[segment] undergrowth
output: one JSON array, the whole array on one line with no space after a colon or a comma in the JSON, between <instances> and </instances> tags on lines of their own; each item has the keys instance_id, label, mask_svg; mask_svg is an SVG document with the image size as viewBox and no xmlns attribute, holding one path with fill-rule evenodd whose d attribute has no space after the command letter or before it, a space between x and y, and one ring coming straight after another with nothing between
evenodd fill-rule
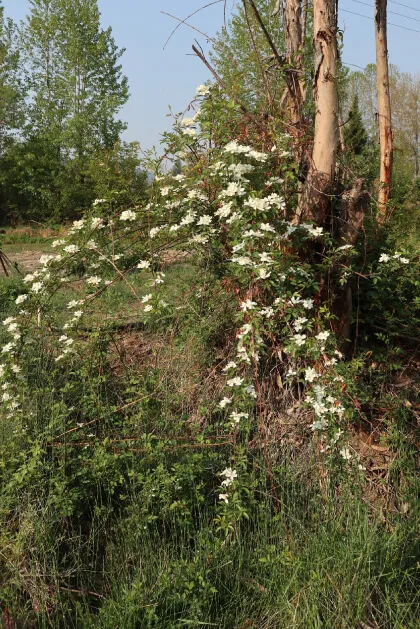
<instances>
[{"instance_id":1,"label":"undergrowth","mask_svg":"<svg viewBox=\"0 0 420 629\"><path fill-rule=\"evenodd\" d=\"M0 603L5 627L168 628L216 626L222 629L415 629L419 618L418 455L418 251L340 243L320 225L295 223L296 173L289 136L271 128L262 140L217 89L200 86L201 114L176 122L166 154L185 161L183 173L174 176L157 161L148 205L126 209L116 194L96 201L91 214L73 224L66 237L51 243L52 253L42 257L39 270L1 284L0 298L2 313L0 463L2 494L0 505ZM333 306L339 288L354 289L354 342L344 357ZM247 133L258 149L240 143ZM332 201L331 222L337 210Z\"/></svg>"},{"instance_id":2,"label":"undergrowth","mask_svg":"<svg viewBox=\"0 0 420 629\"><path fill-rule=\"evenodd\" d=\"M157 627L162 628L214 626L222 628L357 628L362 626L415 629L419 608L418 523L413 414L403 400L388 397L389 414L381 414L381 435L392 455L385 476L380 469L366 477L339 465L331 477L321 473L318 445L308 442L306 424L287 426L287 415L280 415L269 445L269 471L265 451L256 436L238 463L247 474L247 488L241 497L246 516L224 537L216 533L218 474L231 450L216 403L223 385L211 369L226 352L232 313L218 299L217 280L212 280L213 300L206 300L204 309L196 312L197 296L191 295L191 306L183 299L182 317L156 325L155 331L110 329L107 333L86 332L84 362L64 371L48 357L48 336L40 335L34 344L29 374L37 398L30 401L34 413L25 419L24 432L2 425L2 487L0 549L1 594L4 622L29 627ZM365 422L374 420L367 413L385 400L378 394L381 376L365 367L361 357L348 364L355 380L349 395L358 395ZM173 273L172 298L185 296L179 273ZM392 388L389 372L381 379ZM373 467L366 455L361 462Z\"/></svg>"}]
</instances>

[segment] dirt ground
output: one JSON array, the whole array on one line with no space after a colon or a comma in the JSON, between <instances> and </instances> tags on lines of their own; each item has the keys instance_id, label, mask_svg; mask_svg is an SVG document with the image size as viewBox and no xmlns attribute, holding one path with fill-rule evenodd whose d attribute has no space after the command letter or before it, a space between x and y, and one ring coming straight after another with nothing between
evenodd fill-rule
<instances>
[{"instance_id":1,"label":"dirt ground","mask_svg":"<svg viewBox=\"0 0 420 629\"><path fill-rule=\"evenodd\" d=\"M6 258L9 262L13 265L17 264L21 272L31 272L35 270L39 265L39 260L43 253L42 251L36 250L24 250L20 251L7 253L9 252L5 251ZM0 264L0 274L4 276L4 270ZM6 264L6 267L10 266Z\"/></svg>"}]
</instances>

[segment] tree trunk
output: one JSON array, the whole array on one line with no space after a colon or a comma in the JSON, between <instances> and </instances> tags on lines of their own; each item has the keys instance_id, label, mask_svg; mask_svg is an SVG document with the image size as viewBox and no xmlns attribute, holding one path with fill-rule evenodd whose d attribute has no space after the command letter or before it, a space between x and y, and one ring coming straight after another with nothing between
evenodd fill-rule
<instances>
[{"instance_id":1,"label":"tree trunk","mask_svg":"<svg viewBox=\"0 0 420 629\"><path fill-rule=\"evenodd\" d=\"M321 226L324 222L329 193L333 190L337 152L338 126L338 102L336 72L337 68L337 41L336 37L337 27L336 0L314 0L313 8L314 16L314 49L315 69L314 88L315 122L314 142L311 162L307 179L300 201L297 220L309 219Z\"/></svg>"},{"instance_id":2,"label":"tree trunk","mask_svg":"<svg viewBox=\"0 0 420 629\"><path fill-rule=\"evenodd\" d=\"M316 111L313 156L313 167L316 172L322 174L329 185L333 182L336 162L338 123L338 103L336 73L337 69L337 42L336 37L337 27L336 0L314 0L314 41L315 63L314 99Z\"/></svg>"},{"instance_id":3,"label":"tree trunk","mask_svg":"<svg viewBox=\"0 0 420 629\"><path fill-rule=\"evenodd\" d=\"M301 17L302 11L302 0L286 0L285 12L284 15L286 59L289 66L288 71L290 78L283 99L285 107L289 114L291 124L297 125L301 122L302 116L302 107L304 99L305 89L302 77L302 58L304 39L304 34Z\"/></svg>"},{"instance_id":4,"label":"tree trunk","mask_svg":"<svg viewBox=\"0 0 420 629\"><path fill-rule=\"evenodd\" d=\"M391 108L389 82L388 53L387 46L387 0L375 0L375 24L376 46L377 83L378 105L378 117L380 148L380 186L378 198L378 221L383 224L386 218L387 209L387 205L390 199L391 189L393 154L393 139L391 117Z\"/></svg>"}]
</instances>

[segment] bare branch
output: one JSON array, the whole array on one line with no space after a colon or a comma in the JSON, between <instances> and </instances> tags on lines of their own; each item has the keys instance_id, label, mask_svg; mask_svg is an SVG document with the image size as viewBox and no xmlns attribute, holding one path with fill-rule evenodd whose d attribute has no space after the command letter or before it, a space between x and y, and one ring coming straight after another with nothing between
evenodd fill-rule
<instances>
[{"instance_id":1,"label":"bare branch","mask_svg":"<svg viewBox=\"0 0 420 629\"><path fill-rule=\"evenodd\" d=\"M226 11L226 0L215 0L201 7L192 13L182 20L179 20L179 24L174 28L164 45L162 49L165 49L167 45L179 27L183 24L190 26L186 21L192 17L196 14L209 7L219 3L224 2L224 11ZM162 11L161 13L169 16L170 15ZM169 17L174 17L173 15ZM178 19L177 17L173 19Z\"/></svg>"},{"instance_id":2,"label":"bare branch","mask_svg":"<svg viewBox=\"0 0 420 629\"><path fill-rule=\"evenodd\" d=\"M208 61L202 52L199 51L196 46L193 45L192 48L195 53L205 65L225 92L229 95L229 92L226 85L222 79L217 73ZM255 124L261 128L263 128L263 126L254 115L251 114L246 106L235 96L230 94L231 98L236 102L241 109L244 114L248 116Z\"/></svg>"},{"instance_id":3,"label":"bare branch","mask_svg":"<svg viewBox=\"0 0 420 629\"><path fill-rule=\"evenodd\" d=\"M269 45L272 50L277 61L280 67L284 66L285 62L285 58L280 55L266 27L256 6L254 0L247 0L243 0L244 4L247 1L250 5L263 32L266 38Z\"/></svg>"},{"instance_id":4,"label":"bare branch","mask_svg":"<svg viewBox=\"0 0 420 629\"><path fill-rule=\"evenodd\" d=\"M262 61L260 56L260 52L258 50L256 45L254 36L248 16L248 12L246 3L244 0L244 8L248 31L250 35L251 41L260 70L261 75L263 80L266 92L266 96L269 104L271 108L271 106L273 101L270 89L267 78L267 75L262 65Z\"/></svg>"},{"instance_id":5,"label":"bare branch","mask_svg":"<svg viewBox=\"0 0 420 629\"><path fill-rule=\"evenodd\" d=\"M278 14L280 13L280 12L283 8L282 4L282 0L277 0L276 5L273 12L272 13L272 17L274 17Z\"/></svg>"},{"instance_id":6,"label":"bare branch","mask_svg":"<svg viewBox=\"0 0 420 629\"><path fill-rule=\"evenodd\" d=\"M190 24L186 21L189 18L186 18L183 20L167 12L163 11L161 11L162 14L172 18L173 19L177 20L181 24L179 25L184 24L197 32L213 43L216 43L216 40L206 33L202 31L196 27Z\"/></svg>"}]
</instances>

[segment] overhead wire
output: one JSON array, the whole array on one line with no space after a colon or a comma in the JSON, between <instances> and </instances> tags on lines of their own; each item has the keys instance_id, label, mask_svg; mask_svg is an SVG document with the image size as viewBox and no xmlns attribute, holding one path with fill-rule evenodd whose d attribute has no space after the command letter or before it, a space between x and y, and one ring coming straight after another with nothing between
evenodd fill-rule
<instances>
[{"instance_id":1,"label":"overhead wire","mask_svg":"<svg viewBox=\"0 0 420 629\"><path fill-rule=\"evenodd\" d=\"M420 12L420 9L404 4L399 2L395 0L388 0L392 3L417 12Z\"/></svg>"},{"instance_id":2,"label":"overhead wire","mask_svg":"<svg viewBox=\"0 0 420 629\"><path fill-rule=\"evenodd\" d=\"M420 22L420 18L414 18L414 17L402 14L388 9L387 12L390 14L392 14L400 17L418 22ZM374 6L365 2L361 0L352 0L352 1L370 8L374 8Z\"/></svg>"},{"instance_id":3,"label":"overhead wire","mask_svg":"<svg viewBox=\"0 0 420 629\"><path fill-rule=\"evenodd\" d=\"M364 15L350 10L344 9L339 9L343 12L358 16L358 17L362 17L373 21L374 19L373 17ZM420 33L420 30L416 29L414 29L404 26L388 22L388 26L393 26L401 29L417 33Z\"/></svg>"},{"instance_id":4,"label":"overhead wire","mask_svg":"<svg viewBox=\"0 0 420 629\"><path fill-rule=\"evenodd\" d=\"M364 69L366 68L359 65L342 61L342 64L346 66L350 66L358 68L362 70L366 70Z\"/></svg>"}]
</instances>

